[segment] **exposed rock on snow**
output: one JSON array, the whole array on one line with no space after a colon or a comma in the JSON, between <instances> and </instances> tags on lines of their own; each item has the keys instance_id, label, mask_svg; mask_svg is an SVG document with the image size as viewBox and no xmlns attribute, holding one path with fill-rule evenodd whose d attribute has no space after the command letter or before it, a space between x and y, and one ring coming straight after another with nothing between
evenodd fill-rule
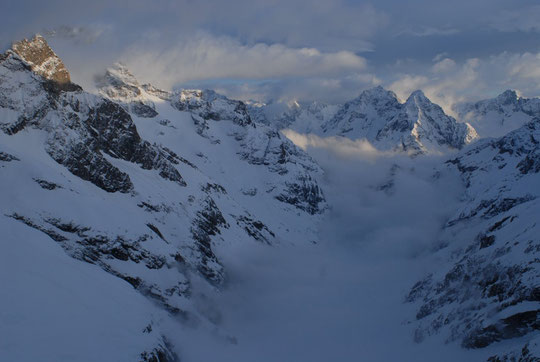
<instances>
[{"instance_id":1,"label":"exposed rock on snow","mask_svg":"<svg viewBox=\"0 0 540 362\"><path fill-rule=\"evenodd\" d=\"M29 40L25 39L12 45L12 49L24 60L30 65L33 71L45 78L61 83L70 83L70 76L62 61L52 50L48 45L45 39L40 35L35 35L33 39Z\"/></svg>"},{"instance_id":2,"label":"exposed rock on snow","mask_svg":"<svg viewBox=\"0 0 540 362\"><path fill-rule=\"evenodd\" d=\"M150 102L163 102L168 103L176 110L188 113L195 127L197 134L207 139L213 144L218 144L222 142L221 136L214 135L215 122L233 123L226 136L233 137L240 147L238 153L241 158L254 165L264 165L269 170L278 174L283 181L278 182L279 188L274 187L276 192L275 199L290 204L311 214L320 213L325 209L324 196L316 182L309 174L320 174L320 168L304 152L300 150L273 128L255 123L252 120L245 103L229 99L210 90L183 90L172 92L161 91L150 85L141 86L125 67L117 65L115 70L110 70L107 74L122 74L122 83L113 77L107 77L99 80L100 93L106 96L113 95L112 99L127 105L133 98L133 94L137 94L141 101ZM161 120L160 125L170 126L170 120ZM125 84L129 84L129 92L125 91Z\"/></svg>"},{"instance_id":3,"label":"exposed rock on snow","mask_svg":"<svg viewBox=\"0 0 540 362\"><path fill-rule=\"evenodd\" d=\"M0 75L2 79L0 90L3 96L0 100L0 105L11 116L0 120L0 128L8 135L16 134L26 128L42 129L46 132L47 138L44 146L47 152L57 162L65 166L74 174L109 192L130 192L133 186L128 175L112 165L105 155L135 163L148 170L159 170L159 175L180 185L185 186L185 182L172 164L179 162L170 157L165 150L156 147L141 139L128 113L115 103L83 92L79 90L55 92L48 88L48 82L34 73L28 71L23 60L13 53L9 53L0 64Z\"/></svg>"},{"instance_id":4,"label":"exposed rock on snow","mask_svg":"<svg viewBox=\"0 0 540 362\"><path fill-rule=\"evenodd\" d=\"M440 258L448 263L415 285L407 298L408 302L418 303L416 340L421 341L430 334L443 333L449 341L459 339L465 348L482 348L499 341L529 335L540 329L538 314L540 310L540 270L538 266L538 255L540 248L538 233L538 216L540 212L540 174L536 166L540 142L540 119L537 118L518 129L499 139L481 141L474 147L447 162L449 169L457 168L467 188L462 207L446 225L441 238L441 249L438 253Z\"/></svg>"}]
</instances>

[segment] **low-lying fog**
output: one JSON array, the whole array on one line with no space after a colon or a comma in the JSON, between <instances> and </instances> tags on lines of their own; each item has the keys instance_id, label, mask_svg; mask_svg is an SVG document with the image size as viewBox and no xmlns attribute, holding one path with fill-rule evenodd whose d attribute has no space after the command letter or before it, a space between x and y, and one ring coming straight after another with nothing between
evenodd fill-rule
<instances>
[{"instance_id":1,"label":"low-lying fog","mask_svg":"<svg viewBox=\"0 0 540 362\"><path fill-rule=\"evenodd\" d=\"M437 336L419 344L413 342L413 327L408 323L417 314L413 306L404 303L404 299L412 285L432 268L437 267L431 251L436 248L438 231L456 207L462 190L460 181L455 174L435 178L435 167L440 167L442 158L433 157L410 158L377 151L366 142L341 140L334 138L324 139L287 132L288 137L311 154L325 170L324 188L330 208L321 227L321 241L318 245L281 246L273 247L258 245L237 251L225 260L229 283L224 291L200 299L200 304L219 319L219 327L211 333L204 328L190 328L178 334L179 356L186 361L281 361L436 361L475 360L484 356L475 351L464 351L456 344L445 345Z\"/></svg>"}]
</instances>

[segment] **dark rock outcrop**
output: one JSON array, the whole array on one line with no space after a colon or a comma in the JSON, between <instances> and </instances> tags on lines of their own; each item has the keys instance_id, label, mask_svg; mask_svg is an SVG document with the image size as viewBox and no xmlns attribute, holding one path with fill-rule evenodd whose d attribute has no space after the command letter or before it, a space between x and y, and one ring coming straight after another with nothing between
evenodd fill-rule
<instances>
[{"instance_id":1,"label":"dark rock outcrop","mask_svg":"<svg viewBox=\"0 0 540 362\"><path fill-rule=\"evenodd\" d=\"M221 233L221 228L229 228L229 225L214 201L211 197L206 197L202 203L202 209L197 212L197 216L193 222L191 230L193 238L197 243L201 256L198 268L202 275L212 282L217 285L222 283L224 279L223 268L221 264L218 260L212 249L212 241L211 237Z\"/></svg>"}]
</instances>

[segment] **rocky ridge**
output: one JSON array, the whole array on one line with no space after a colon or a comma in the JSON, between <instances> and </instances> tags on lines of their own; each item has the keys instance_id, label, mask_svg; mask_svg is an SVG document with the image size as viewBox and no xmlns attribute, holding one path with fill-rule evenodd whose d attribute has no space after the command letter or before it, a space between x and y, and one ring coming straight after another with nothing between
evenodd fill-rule
<instances>
[{"instance_id":1,"label":"rocky ridge","mask_svg":"<svg viewBox=\"0 0 540 362\"><path fill-rule=\"evenodd\" d=\"M25 39L21 41L17 42L12 45L12 50L20 56L31 68L34 72L48 79L63 85L71 83L70 75L63 62L48 45L45 39L40 35L35 35L33 39L29 40Z\"/></svg>"}]
</instances>

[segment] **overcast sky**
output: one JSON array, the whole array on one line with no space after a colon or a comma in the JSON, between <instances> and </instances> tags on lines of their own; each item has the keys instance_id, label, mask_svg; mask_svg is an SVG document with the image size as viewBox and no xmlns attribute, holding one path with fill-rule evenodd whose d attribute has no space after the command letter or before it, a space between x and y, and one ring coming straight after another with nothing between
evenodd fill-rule
<instances>
[{"instance_id":1,"label":"overcast sky","mask_svg":"<svg viewBox=\"0 0 540 362\"><path fill-rule=\"evenodd\" d=\"M424 0L380 0L375 2L346 0L231 0L227 1L163 0L26 1L22 0L2 0L3 15L0 24L0 43L5 49L13 41L39 32L45 36L70 69L74 80L88 87L94 75L116 61L122 61L143 81L149 81L162 87L209 87L237 98L318 100L339 103L358 95L362 89L381 84L405 99L412 90L421 88L432 98L446 107L460 100L494 96L508 88L518 89L525 96L540 96L540 3L530 0L458 0L448 1Z\"/></svg>"}]
</instances>

